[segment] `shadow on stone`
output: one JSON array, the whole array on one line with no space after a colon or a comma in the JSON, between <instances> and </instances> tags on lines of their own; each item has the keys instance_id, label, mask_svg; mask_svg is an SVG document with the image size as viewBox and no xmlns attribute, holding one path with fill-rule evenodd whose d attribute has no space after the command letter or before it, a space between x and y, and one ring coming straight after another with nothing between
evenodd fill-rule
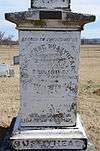
<instances>
[{"instance_id":1,"label":"shadow on stone","mask_svg":"<svg viewBox=\"0 0 100 151\"><path fill-rule=\"evenodd\" d=\"M4 140L4 138L9 128L10 127L1 127L0 125L0 148Z\"/></svg>"},{"instance_id":2,"label":"shadow on stone","mask_svg":"<svg viewBox=\"0 0 100 151\"><path fill-rule=\"evenodd\" d=\"M11 135L13 130L14 125L16 118L13 118L12 122L11 123L10 127L4 128L6 127L0 127L0 151L11 151L10 138Z\"/></svg>"}]
</instances>

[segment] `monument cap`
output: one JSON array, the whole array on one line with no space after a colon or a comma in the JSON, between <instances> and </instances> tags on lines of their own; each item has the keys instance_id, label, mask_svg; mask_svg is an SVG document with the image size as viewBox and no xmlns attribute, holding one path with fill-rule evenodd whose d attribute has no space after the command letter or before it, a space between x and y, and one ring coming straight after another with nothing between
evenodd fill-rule
<instances>
[{"instance_id":1,"label":"monument cap","mask_svg":"<svg viewBox=\"0 0 100 151\"><path fill-rule=\"evenodd\" d=\"M70 11L70 1L72 0L31 0L31 8L47 9L69 9Z\"/></svg>"}]
</instances>

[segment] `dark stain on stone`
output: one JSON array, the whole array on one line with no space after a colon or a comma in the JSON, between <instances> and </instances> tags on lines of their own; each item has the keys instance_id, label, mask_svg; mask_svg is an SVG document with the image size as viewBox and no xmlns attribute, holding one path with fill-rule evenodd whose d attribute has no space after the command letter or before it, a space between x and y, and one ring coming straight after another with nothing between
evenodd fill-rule
<instances>
[{"instance_id":1,"label":"dark stain on stone","mask_svg":"<svg viewBox=\"0 0 100 151\"><path fill-rule=\"evenodd\" d=\"M62 19L62 12L60 11L40 11L40 19Z\"/></svg>"},{"instance_id":2,"label":"dark stain on stone","mask_svg":"<svg viewBox=\"0 0 100 151\"><path fill-rule=\"evenodd\" d=\"M56 80L55 82L58 83L60 81Z\"/></svg>"},{"instance_id":3,"label":"dark stain on stone","mask_svg":"<svg viewBox=\"0 0 100 151\"><path fill-rule=\"evenodd\" d=\"M38 20L35 20L34 22L34 26L39 27L45 27L46 25L46 21L42 19Z\"/></svg>"}]
</instances>

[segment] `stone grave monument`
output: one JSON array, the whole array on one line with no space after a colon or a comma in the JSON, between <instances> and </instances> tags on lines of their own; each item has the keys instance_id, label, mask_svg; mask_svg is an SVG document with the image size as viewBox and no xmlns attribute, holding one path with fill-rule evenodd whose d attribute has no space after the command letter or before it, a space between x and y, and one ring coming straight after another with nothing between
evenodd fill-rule
<instances>
[{"instance_id":1,"label":"stone grave monument","mask_svg":"<svg viewBox=\"0 0 100 151\"><path fill-rule=\"evenodd\" d=\"M16 150L68 150L78 150L78 151L87 149L87 137L83 127L82 123L78 114L77 113L77 103L78 75L80 52L81 31L84 25L95 20L95 16L91 15L85 15L71 12L70 5L70 0L31 0L31 8L27 11L23 12L9 13L5 14L5 18L11 22L15 23L19 33L20 53L20 94L21 104L20 110L16 119L11 139L12 148Z\"/></svg>"}]
</instances>

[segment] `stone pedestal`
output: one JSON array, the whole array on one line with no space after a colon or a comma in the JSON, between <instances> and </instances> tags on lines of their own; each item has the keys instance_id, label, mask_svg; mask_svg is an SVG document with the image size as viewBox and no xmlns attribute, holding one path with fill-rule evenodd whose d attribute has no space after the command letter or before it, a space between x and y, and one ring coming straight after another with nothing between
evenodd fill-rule
<instances>
[{"instance_id":1,"label":"stone pedestal","mask_svg":"<svg viewBox=\"0 0 100 151\"><path fill-rule=\"evenodd\" d=\"M77 116L76 102L78 85L78 70L79 66L80 44L80 35L84 25L95 20L95 16L72 13L70 10L70 0L63 1L59 0L57 3L55 0L51 1L43 1L40 0L36 1L31 1L32 8L25 12L11 13L5 15L6 19L16 24L19 32L20 54L20 77L21 109L15 123L13 133L11 139L13 149L20 150L43 149L50 150L56 149L65 150L87 150L87 138L79 116Z\"/></svg>"},{"instance_id":2,"label":"stone pedestal","mask_svg":"<svg viewBox=\"0 0 100 151\"><path fill-rule=\"evenodd\" d=\"M43 128L43 127L40 129L23 129L19 131L20 123L20 117L17 117L14 128L13 132L13 136L11 137L11 141L13 148L17 150L38 149L46 150L48 149L53 150L57 149L64 150L64 149L71 150L85 150L87 147L87 137L84 130L83 126L79 117L79 114L77 117L77 121L76 126L72 127L62 128Z\"/></svg>"}]
</instances>

